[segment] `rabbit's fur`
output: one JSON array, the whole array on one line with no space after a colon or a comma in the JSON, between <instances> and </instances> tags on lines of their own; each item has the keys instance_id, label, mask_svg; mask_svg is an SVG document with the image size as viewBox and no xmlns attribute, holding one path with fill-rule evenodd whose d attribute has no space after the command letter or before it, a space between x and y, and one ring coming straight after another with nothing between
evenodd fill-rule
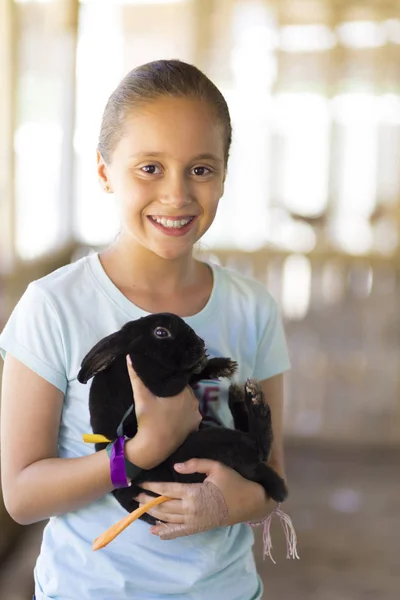
<instances>
[{"instance_id":1,"label":"rabbit's fur","mask_svg":"<svg viewBox=\"0 0 400 600\"><path fill-rule=\"evenodd\" d=\"M113 441L117 436L117 429L124 415L134 400L126 363L126 354L130 355L134 369L145 385L157 396L166 397L176 395L188 385L194 386L198 381L233 376L238 364L228 358L208 358L204 342L182 318L170 313L157 313L126 323L119 331L100 340L83 359L78 377L81 384L93 377L89 395L90 422L94 433L102 434ZM270 409L257 382L248 380L243 389L236 385L230 386L229 401L236 429L209 426L202 422L198 430L190 434L183 444L165 461L153 469L143 470L130 487L113 490L115 497L129 513L139 506L133 498L140 492L140 481L154 481L203 482L205 474L180 475L172 466L178 462L183 462L195 457L216 460L234 469L246 478L261 483L269 497L281 503L288 495L284 480L270 467L265 464L269 454L273 438ZM138 432L134 409L123 423L123 434L130 438ZM154 525L156 519L145 513L141 518ZM105 448L106 443L96 443L96 451Z\"/></svg>"}]
</instances>

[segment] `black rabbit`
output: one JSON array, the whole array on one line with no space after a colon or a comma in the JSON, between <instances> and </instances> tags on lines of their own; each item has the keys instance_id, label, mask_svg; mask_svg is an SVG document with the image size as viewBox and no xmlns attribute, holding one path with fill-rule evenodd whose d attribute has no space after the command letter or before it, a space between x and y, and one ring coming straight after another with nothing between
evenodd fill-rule
<instances>
[{"instance_id":1,"label":"black rabbit","mask_svg":"<svg viewBox=\"0 0 400 600\"><path fill-rule=\"evenodd\" d=\"M104 338L94 346L82 361L78 379L83 384L94 376L89 395L90 422L94 433L101 434L111 440L122 434L132 438L137 433L137 423L134 409L123 419L134 403L133 395L125 358L129 354L136 373L147 387L157 396L166 397L178 394L187 385L193 386L201 380L232 377L238 365L228 358L208 358L204 342L182 318L170 313L157 313L126 323L119 331ZM203 421L197 431L190 434L183 444L165 461L153 469L143 470L130 487L113 490L115 497L128 512L135 510L139 504L133 499L140 491L140 483L146 481L203 482L205 474L180 475L172 466L177 462L183 462L192 458L206 458L218 461L234 469L246 478L260 483L271 498L280 503L288 496L284 480L270 467L264 464L268 457L273 439L270 410L259 384L253 380L248 380L243 390L236 385L230 385L229 405L232 412L236 429L208 425ZM156 520L146 512L141 518L152 525ZM106 448L106 443L96 443L96 451Z\"/></svg>"}]
</instances>

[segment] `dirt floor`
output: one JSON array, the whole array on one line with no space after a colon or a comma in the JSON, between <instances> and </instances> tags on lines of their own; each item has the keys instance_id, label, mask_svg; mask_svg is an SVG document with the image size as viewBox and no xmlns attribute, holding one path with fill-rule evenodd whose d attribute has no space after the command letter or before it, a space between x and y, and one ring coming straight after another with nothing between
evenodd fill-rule
<instances>
[{"instance_id":1,"label":"dirt floor","mask_svg":"<svg viewBox=\"0 0 400 600\"><path fill-rule=\"evenodd\" d=\"M273 555L276 565L267 558L262 560L261 532L257 533L256 555L259 569L265 586L264 600L292 599L301 600L398 600L400 596L400 451L354 450L323 450L316 448L290 448L288 454L288 471L291 495L285 506L285 511L289 514L296 529L300 560L286 560L284 536L278 520L272 529Z\"/></svg>"},{"instance_id":2,"label":"dirt floor","mask_svg":"<svg viewBox=\"0 0 400 600\"><path fill-rule=\"evenodd\" d=\"M400 451L364 449L343 450L290 445L287 449L287 458L291 497L285 504L284 509L291 517L297 533L299 560L287 560L283 530L278 520L274 521L271 529L275 566L267 557L263 562L261 531L256 532L256 558L265 586L264 600L399 600L400 593ZM0 570L0 600L31 600L32 570L39 546L41 526L26 527L26 534Z\"/></svg>"}]
</instances>

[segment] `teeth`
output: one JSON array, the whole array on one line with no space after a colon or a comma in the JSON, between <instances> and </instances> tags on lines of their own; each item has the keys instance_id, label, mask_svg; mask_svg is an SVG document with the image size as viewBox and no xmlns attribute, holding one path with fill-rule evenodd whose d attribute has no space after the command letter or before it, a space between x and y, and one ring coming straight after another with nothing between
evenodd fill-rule
<instances>
[{"instance_id":1,"label":"teeth","mask_svg":"<svg viewBox=\"0 0 400 600\"><path fill-rule=\"evenodd\" d=\"M179 219L175 220L167 219L163 217L162 218L152 217L153 220L167 228L180 228L188 224L192 219L192 217L191 217L187 219Z\"/></svg>"}]
</instances>

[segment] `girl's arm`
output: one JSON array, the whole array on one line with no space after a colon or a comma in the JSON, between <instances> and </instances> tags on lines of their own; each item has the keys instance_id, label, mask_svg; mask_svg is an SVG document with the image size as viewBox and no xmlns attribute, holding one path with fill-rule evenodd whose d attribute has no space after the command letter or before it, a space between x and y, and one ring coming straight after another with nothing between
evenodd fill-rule
<instances>
[{"instance_id":1,"label":"girl's arm","mask_svg":"<svg viewBox=\"0 0 400 600\"><path fill-rule=\"evenodd\" d=\"M4 501L6 508L13 519L21 524L29 524L69 510L74 510L102 496L112 489L109 473L108 457L105 451L84 458L61 460L57 458L58 433L63 402L63 393L13 357L7 353L4 365L2 384L1 427L1 475Z\"/></svg>"},{"instance_id":2,"label":"girl's arm","mask_svg":"<svg viewBox=\"0 0 400 600\"><path fill-rule=\"evenodd\" d=\"M1 415L1 477L5 506L12 518L20 524L28 524L46 519L52 516L76 510L100 498L112 490L109 460L105 450L80 458L58 459L58 437L63 401L63 393L12 356L7 353L3 369ZM189 391L185 391L171 403L158 403L155 397L135 396L136 408L145 424L140 427L136 436L125 445L128 459L143 468L151 468L160 462L185 439L189 432L197 427L201 418L194 403L188 402ZM163 404L177 409L167 416L162 414ZM158 430L164 443L163 447L152 442ZM137 388L140 383L136 382L132 384ZM146 423L151 423L151 429Z\"/></svg>"},{"instance_id":3,"label":"girl's arm","mask_svg":"<svg viewBox=\"0 0 400 600\"><path fill-rule=\"evenodd\" d=\"M270 405L271 412L273 435L273 442L269 459L268 464L286 481L283 438L283 410L284 388L284 378L283 374L279 374L261 382L261 386L265 396L266 402Z\"/></svg>"}]
</instances>

